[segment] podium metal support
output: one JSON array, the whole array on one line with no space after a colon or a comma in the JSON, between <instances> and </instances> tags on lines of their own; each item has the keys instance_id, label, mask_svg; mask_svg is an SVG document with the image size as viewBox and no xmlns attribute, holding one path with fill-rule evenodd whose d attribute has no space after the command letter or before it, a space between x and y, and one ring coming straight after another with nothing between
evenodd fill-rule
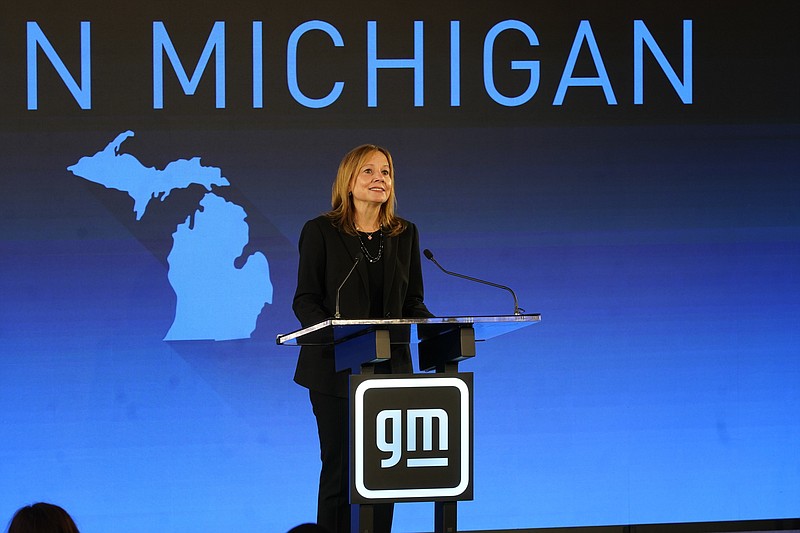
<instances>
[{"instance_id":1,"label":"podium metal support","mask_svg":"<svg viewBox=\"0 0 800 533\"><path fill-rule=\"evenodd\" d=\"M351 504L351 533L375 533L374 528L374 505L370 504Z\"/></svg>"},{"instance_id":2,"label":"podium metal support","mask_svg":"<svg viewBox=\"0 0 800 533\"><path fill-rule=\"evenodd\" d=\"M455 533L457 530L457 502L453 501L446 501L442 502L434 502L434 533Z\"/></svg>"}]
</instances>

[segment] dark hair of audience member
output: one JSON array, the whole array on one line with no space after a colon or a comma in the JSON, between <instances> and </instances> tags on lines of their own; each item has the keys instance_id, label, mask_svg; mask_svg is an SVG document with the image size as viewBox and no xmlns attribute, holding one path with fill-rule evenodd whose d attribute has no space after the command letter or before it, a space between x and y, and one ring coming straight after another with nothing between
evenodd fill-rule
<instances>
[{"instance_id":1,"label":"dark hair of audience member","mask_svg":"<svg viewBox=\"0 0 800 533\"><path fill-rule=\"evenodd\" d=\"M15 514L10 523L8 528L7 533L80 533L71 516L62 508L56 505L41 502L20 508Z\"/></svg>"},{"instance_id":2,"label":"dark hair of audience member","mask_svg":"<svg viewBox=\"0 0 800 533\"><path fill-rule=\"evenodd\" d=\"M306 523L297 526L291 529L288 533L328 533L328 530L322 526L314 523Z\"/></svg>"}]
</instances>

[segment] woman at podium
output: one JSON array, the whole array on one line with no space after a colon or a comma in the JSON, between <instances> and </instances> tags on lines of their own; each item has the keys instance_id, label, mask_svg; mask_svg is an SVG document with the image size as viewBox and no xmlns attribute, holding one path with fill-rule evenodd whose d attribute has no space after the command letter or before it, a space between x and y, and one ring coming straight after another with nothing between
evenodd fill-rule
<instances>
[{"instance_id":1,"label":"woman at podium","mask_svg":"<svg viewBox=\"0 0 800 533\"><path fill-rule=\"evenodd\" d=\"M418 233L415 225L396 216L395 176L392 158L387 149L373 145L362 145L348 152L341 161L332 189L332 210L306 223L300 235L298 281L293 303L293 309L302 326L307 327L334 317L338 311L342 318L382 318L433 317L424 304ZM336 373L333 347L302 346L294 378L297 383L307 388L318 427L322 465L319 485L317 522L334 533L350 533L348 423L348 371ZM406 373L413 372L408 346L393 348L390 362L377 372ZM390 532L393 508L388 504L376 507L374 524L376 533Z\"/></svg>"}]
</instances>

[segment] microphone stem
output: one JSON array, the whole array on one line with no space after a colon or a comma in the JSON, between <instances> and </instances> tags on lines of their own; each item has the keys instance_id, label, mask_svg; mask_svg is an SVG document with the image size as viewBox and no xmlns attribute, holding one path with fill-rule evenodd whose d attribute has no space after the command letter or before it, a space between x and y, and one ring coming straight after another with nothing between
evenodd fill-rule
<instances>
[{"instance_id":1,"label":"microphone stem","mask_svg":"<svg viewBox=\"0 0 800 533\"><path fill-rule=\"evenodd\" d=\"M510 287L488 281L457 273L449 271L442 267L432 255L429 259L446 274L491 286L505 290L511 293L514 300L514 315L521 315L521 310L519 306L517 297L514 291Z\"/></svg>"},{"instance_id":2,"label":"microphone stem","mask_svg":"<svg viewBox=\"0 0 800 533\"><path fill-rule=\"evenodd\" d=\"M341 319L340 308L340 292L342 288L347 281L358 264L362 256L363 255L359 254L351 268L338 288L336 293L335 312L334 319Z\"/></svg>"}]
</instances>

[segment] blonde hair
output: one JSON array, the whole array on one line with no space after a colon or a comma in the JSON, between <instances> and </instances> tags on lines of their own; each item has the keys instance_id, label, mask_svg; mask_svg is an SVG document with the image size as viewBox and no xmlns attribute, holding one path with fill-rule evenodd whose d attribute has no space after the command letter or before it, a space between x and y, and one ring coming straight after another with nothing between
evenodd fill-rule
<instances>
[{"instance_id":1,"label":"blonde hair","mask_svg":"<svg viewBox=\"0 0 800 533\"><path fill-rule=\"evenodd\" d=\"M380 206L379 221L385 235L392 236L397 235L403 231L405 226L403 221L395 215L396 201L394 182L394 169L392 157L388 150L382 147L370 144L364 144L353 149L345 155L339 165L336 177L332 187L331 205L333 209L325 214L339 230L351 235L357 235L358 231L356 227L355 218L356 210L350 190L351 184L363 165L370 155L377 151L382 153L388 161L390 176L392 183L387 201Z\"/></svg>"}]
</instances>

